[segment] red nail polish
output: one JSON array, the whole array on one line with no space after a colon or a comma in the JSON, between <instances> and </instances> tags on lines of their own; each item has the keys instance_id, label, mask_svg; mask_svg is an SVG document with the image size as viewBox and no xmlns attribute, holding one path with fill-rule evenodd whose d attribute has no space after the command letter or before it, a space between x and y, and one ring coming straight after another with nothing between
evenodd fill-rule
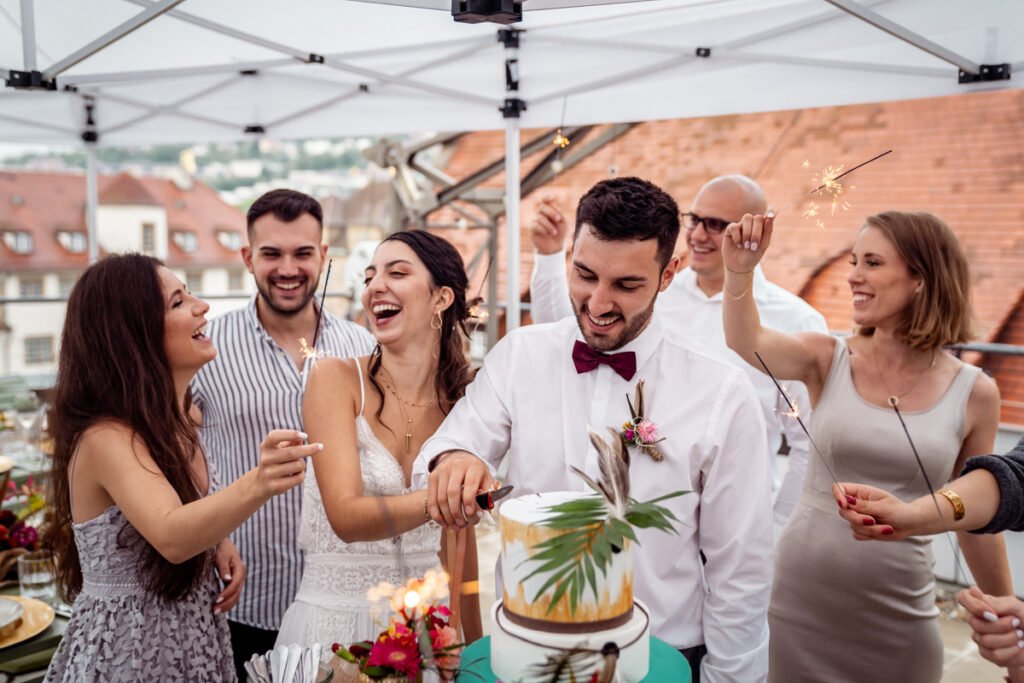
<instances>
[{"instance_id":1,"label":"red nail polish","mask_svg":"<svg viewBox=\"0 0 1024 683\"><path fill-rule=\"evenodd\" d=\"M891 527L886 527L882 529L882 534L885 535L890 535L894 533L894 529Z\"/></svg>"},{"instance_id":2,"label":"red nail polish","mask_svg":"<svg viewBox=\"0 0 1024 683\"><path fill-rule=\"evenodd\" d=\"M840 508L838 509L843 509L843 504L839 501L837 499L837 506Z\"/></svg>"},{"instance_id":3,"label":"red nail polish","mask_svg":"<svg viewBox=\"0 0 1024 683\"><path fill-rule=\"evenodd\" d=\"M869 517L864 517L866 518L862 518L862 524L865 526L872 526L875 524L875 520Z\"/></svg>"},{"instance_id":4,"label":"red nail polish","mask_svg":"<svg viewBox=\"0 0 1024 683\"><path fill-rule=\"evenodd\" d=\"M846 499L848 504L851 505L855 505L858 501L853 497L849 495L846 495Z\"/></svg>"}]
</instances>

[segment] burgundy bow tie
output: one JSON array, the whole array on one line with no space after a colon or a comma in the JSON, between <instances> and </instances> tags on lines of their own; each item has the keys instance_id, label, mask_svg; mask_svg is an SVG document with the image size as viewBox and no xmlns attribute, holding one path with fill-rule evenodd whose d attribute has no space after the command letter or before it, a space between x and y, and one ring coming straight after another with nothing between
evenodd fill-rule
<instances>
[{"instance_id":1,"label":"burgundy bow tie","mask_svg":"<svg viewBox=\"0 0 1024 683\"><path fill-rule=\"evenodd\" d=\"M609 366L624 379L628 381L636 374L636 357L634 352L623 352L611 354L607 354L594 350L582 341L577 340L573 348L572 356L576 370L580 374L592 371L597 368L599 364L605 364Z\"/></svg>"}]
</instances>

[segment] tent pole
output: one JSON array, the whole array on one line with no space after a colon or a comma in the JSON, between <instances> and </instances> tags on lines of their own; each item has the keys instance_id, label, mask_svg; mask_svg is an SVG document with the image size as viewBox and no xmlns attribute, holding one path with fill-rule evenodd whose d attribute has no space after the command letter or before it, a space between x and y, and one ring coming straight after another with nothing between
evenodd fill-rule
<instances>
[{"instance_id":1,"label":"tent pole","mask_svg":"<svg viewBox=\"0 0 1024 683\"><path fill-rule=\"evenodd\" d=\"M498 257L498 222L492 213L488 229L488 258L487 307L488 315L486 324L487 342L487 349L490 350L497 343L499 330L498 325L498 279L496 268Z\"/></svg>"},{"instance_id":2,"label":"tent pole","mask_svg":"<svg viewBox=\"0 0 1024 683\"><path fill-rule=\"evenodd\" d=\"M518 118L507 118L505 135L506 183L506 211L505 215L507 268L506 279L506 333L520 326L520 176L520 131Z\"/></svg>"},{"instance_id":3,"label":"tent pole","mask_svg":"<svg viewBox=\"0 0 1024 683\"><path fill-rule=\"evenodd\" d=\"M520 295L520 172L520 115L526 108L526 104L519 96L519 70L518 53L521 29L500 29L497 37L505 47L505 64L506 98L501 109L505 122L505 213L507 270L506 275L506 334L519 327L521 318ZM493 273L491 277L497 277L497 273Z\"/></svg>"},{"instance_id":4,"label":"tent pole","mask_svg":"<svg viewBox=\"0 0 1024 683\"><path fill-rule=\"evenodd\" d=\"M99 248L97 236L97 216L98 194L97 169L95 142L85 142L85 150L87 163L86 182L86 217L87 233L88 263L91 265L97 263L99 256Z\"/></svg>"},{"instance_id":5,"label":"tent pole","mask_svg":"<svg viewBox=\"0 0 1024 683\"><path fill-rule=\"evenodd\" d=\"M20 0L20 11L22 35L22 46L24 70L29 72L37 70L34 11L34 0Z\"/></svg>"}]
</instances>

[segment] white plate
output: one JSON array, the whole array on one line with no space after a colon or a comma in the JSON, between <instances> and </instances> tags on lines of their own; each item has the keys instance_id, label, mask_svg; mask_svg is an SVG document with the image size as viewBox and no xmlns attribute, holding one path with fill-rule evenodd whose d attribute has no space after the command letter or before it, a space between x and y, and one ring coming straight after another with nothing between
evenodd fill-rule
<instances>
[{"instance_id":1,"label":"white plate","mask_svg":"<svg viewBox=\"0 0 1024 683\"><path fill-rule=\"evenodd\" d=\"M0 597L0 631L17 620L21 618L24 612L24 608L22 604L9 598L4 597Z\"/></svg>"}]
</instances>

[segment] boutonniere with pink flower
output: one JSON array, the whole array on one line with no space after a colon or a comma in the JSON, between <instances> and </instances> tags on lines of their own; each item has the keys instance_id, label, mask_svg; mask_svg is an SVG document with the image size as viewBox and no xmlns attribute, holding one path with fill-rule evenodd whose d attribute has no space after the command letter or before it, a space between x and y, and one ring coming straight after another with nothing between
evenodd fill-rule
<instances>
[{"instance_id":1,"label":"boutonniere with pink flower","mask_svg":"<svg viewBox=\"0 0 1024 683\"><path fill-rule=\"evenodd\" d=\"M645 417L644 391L644 380L640 380L637 384L634 398L631 402L627 394L627 403L629 407L631 418L623 424L620 436L625 445L635 447L646 453L657 462L663 461L664 457L657 445L666 439L659 436L657 425Z\"/></svg>"}]
</instances>

